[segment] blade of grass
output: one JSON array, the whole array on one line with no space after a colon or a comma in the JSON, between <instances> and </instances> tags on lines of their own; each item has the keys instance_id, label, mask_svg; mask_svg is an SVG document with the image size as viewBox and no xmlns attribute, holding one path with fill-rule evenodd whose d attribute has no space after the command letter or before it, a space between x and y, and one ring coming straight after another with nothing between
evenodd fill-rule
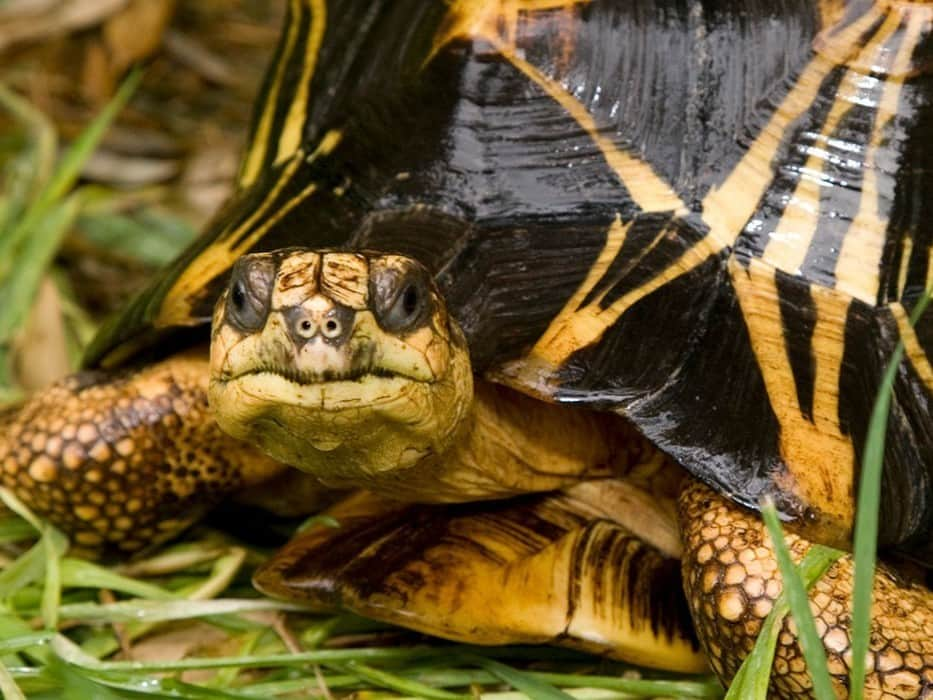
<instances>
[{"instance_id":1,"label":"blade of grass","mask_svg":"<svg viewBox=\"0 0 933 700\"><path fill-rule=\"evenodd\" d=\"M34 634L33 630L27 623L17 616L10 614L0 614L0 639L11 639ZM39 664L45 664L52 655L48 644L25 647L20 650L22 655Z\"/></svg>"},{"instance_id":2,"label":"blade of grass","mask_svg":"<svg viewBox=\"0 0 933 700\"><path fill-rule=\"evenodd\" d=\"M44 545L40 542L34 545L11 564L5 567L0 574L0 599L8 598L29 584L41 579L44 574Z\"/></svg>"},{"instance_id":3,"label":"blade of grass","mask_svg":"<svg viewBox=\"0 0 933 700\"><path fill-rule=\"evenodd\" d=\"M11 518L0 519L0 543L17 542L37 536L35 528L27 522L19 518Z\"/></svg>"},{"instance_id":4,"label":"blade of grass","mask_svg":"<svg viewBox=\"0 0 933 700\"><path fill-rule=\"evenodd\" d=\"M217 558L213 564L210 576L202 582L190 587L181 588L178 593L192 600L203 600L215 597L224 591L231 583L245 562L247 553L242 547L230 547L225 555Z\"/></svg>"},{"instance_id":5,"label":"blade of grass","mask_svg":"<svg viewBox=\"0 0 933 700\"><path fill-rule=\"evenodd\" d=\"M96 588L103 588L153 600L170 600L179 598L179 596L156 585L123 576L101 566L82 560L65 557L61 563L61 574L63 586L69 588L81 587Z\"/></svg>"},{"instance_id":6,"label":"blade of grass","mask_svg":"<svg viewBox=\"0 0 933 700\"><path fill-rule=\"evenodd\" d=\"M490 672L517 690L527 695L534 700L568 700L572 696L548 683L519 670L495 660L483 657L469 657L471 662Z\"/></svg>"},{"instance_id":7,"label":"blade of grass","mask_svg":"<svg viewBox=\"0 0 933 700\"><path fill-rule=\"evenodd\" d=\"M58 610L61 592L61 581L59 563L68 547L68 541L64 534L49 524L41 520L9 490L0 488L0 500L11 510L29 523L41 533L39 542L5 571L0 574L0 591L7 590L6 574L26 558L31 558L22 566L14 583L19 585L10 590L7 595L44 575L45 579L41 607L43 620L47 628L55 628L57 624Z\"/></svg>"},{"instance_id":8,"label":"blade of grass","mask_svg":"<svg viewBox=\"0 0 933 700\"><path fill-rule=\"evenodd\" d=\"M26 700L25 696L17 684L4 664L0 661L0 695L6 700Z\"/></svg>"},{"instance_id":9,"label":"blade of grass","mask_svg":"<svg viewBox=\"0 0 933 700\"><path fill-rule=\"evenodd\" d=\"M61 606L60 615L66 619L92 622L159 622L197 618L225 614L261 611L302 611L300 606L268 599L216 599L204 601L194 601L186 599L169 601L141 599L104 604L94 603L75 603Z\"/></svg>"},{"instance_id":10,"label":"blade of grass","mask_svg":"<svg viewBox=\"0 0 933 700\"><path fill-rule=\"evenodd\" d=\"M869 422L862 462L853 546L855 568L852 602L852 666L850 670L850 698L859 700L863 697L866 672L865 663L870 641L872 594L875 571L881 484L888 420L895 379L904 354L904 341L899 341L884 372ZM915 325L925 311L931 299L929 289L918 301L910 317L911 326Z\"/></svg>"},{"instance_id":11,"label":"blade of grass","mask_svg":"<svg viewBox=\"0 0 933 700\"><path fill-rule=\"evenodd\" d=\"M39 645L48 643L55 634L47 632L39 632L23 634L4 639L0 639L0 652L2 654L19 651Z\"/></svg>"},{"instance_id":12,"label":"blade of grass","mask_svg":"<svg viewBox=\"0 0 933 700\"><path fill-rule=\"evenodd\" d=\"M726 695L726 700L766 700L770 681L772 665L778 639L784 619L790 608L788 602L786 592L782 591L761 627L752 652L747 656L732 682ZM797 568L804 585L808 590L844 552L820 545L812 545Z\"/></svg>"},{"instance_id":13,"label":"blade of grass","mask_svg":"<svg viewBox=\"0 0 933 700\"><path fill-rule=\"evenodd\" d=\"M16 263L18 257L10 254L29 236L39 221L46 217L49 209L73 187L86 161L100 141L110 124L132 95L142 76L141 70L137 69L129 74L114 96L64 153L45 186L41 188L20 219L5 235L6 240L0 247L0 283L4 282Z\"/></svg>"},{"instance_id":14,"label":"blade of grass","mask_svg":"<svg viewBox=\"0 0 933 700\"><path fill-rule=\"evenodd\" d=\"M59 609L61 597L61 576L60 565L61 559L68 547L68 541L64 534L45 522L40 542L43 546L43 551L45 563L45 576L41 606L42 618L46 629L57 629Z\"/></svg>"},{"instance_id":15,"label":"blade of grass","mask_svg":"<svg viewBox=\"0 0 933 700\"><path fill-rule=\"evenodd\" d=\"M469 696L454 693L433 687L420 682L406 678L356 662L350 662L341 666L347 670L378 686L392 690L434 700L468 700Z\"/></svg>"},{"instance_id":16,"label":"blade of grass","mask_svg":"<svg viewBox=\"0 0 933 700\"><path fill-rule=\"evenodd\" d=\"M0 297L2 301L0 308L0 345L8 343L27 316L41 280L66 234L77 216L81 203L81 196L77 192L67 198L62 203L50 206L43 216L37 218L24 245L15 257L16 265L0 276Z\"/></svg>"},{"instance_id":17,"label":"blade of grass","mask_svg":"<svg viewBox=\"0 0 933 700\"><path fill-rule=\"evenodd\" d=\"M235 657L191 658L175 661L99 661L83 653L69 641L59 635L52 640L52 649L70 664L80 666L90 672L107 674L111 673L181 671L200 669L215 669L236 666L246 668L302 666L311 663L325 663L346 662L355 660L404 661L438 654L438 647L371 647L351 649L331 649L297 653L273 654L248 658ZM75 649L80 655L76 656Z\"/></svg>"},{"instance_id":18,"label":"blade of grass","mask_svg":"<svg viewBox=\"0 0 933 700\"><path fill-rule=\"evenodd\" d=\"M792 561L784 537L775 506L772 502L768 501L762 505L761 513L769 533L783 581L783 589L786 594L790 609L798 631L798 642L801 646L813 686L814 695L819 700L835 700L836 696L829 673L824 647L816 629L804 583Z\"/></svg>"},{"instance_id":19,"label":"blade of grass","mask_svg":"<svg viewBox=\"0 0 933 700\"><path fill-rule=\"evenodd\" d=\"M15 178L20 184L14 187L16 204L8 202L11 206L5 207L4 215L0 217L0 231L5 228L11 214L21 210L22 203L34 196L48 180L54 166L55 156L58 145L57 133L50 119L26 100L0 83L0 105L30 131L35 154L29 159L31 173Z\"/></svg>"},{"instance_id":20,"label":"blade of grass","mask_svg":"<svg viewBox=\"0 0 933 700\"><path fill-rule=\"evenodd\" d=\"M122 564L115 568L118 573L128 576L162 576L197 566L214 560L226 551L226 547L213 543L202 541L197 541L172 546L161 552L149 558Z\"/></svg>"}]
</instances>

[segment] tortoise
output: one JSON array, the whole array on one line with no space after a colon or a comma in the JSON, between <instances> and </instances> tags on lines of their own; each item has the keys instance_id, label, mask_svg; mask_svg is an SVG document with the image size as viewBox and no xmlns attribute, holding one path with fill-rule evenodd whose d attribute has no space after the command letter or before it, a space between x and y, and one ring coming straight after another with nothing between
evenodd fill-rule
<instances>
[{"instance_id":1,"label":"tortoise","mask_svg":"<svg viewBox=\"0 0 933 700\"><path fill-rule=\"evenodd\" d=\"M873 697L923 697L933 689L933 594L904 571L927 572L933 562L932 315L908 321L929 282L933 207L933 5L921 2L664 2L596 0L344 0L291 0L284 31L261 92L234 195L205 233L99 334L86 355L86 368L4 416L0 442L3 483L90 552L132 552L172 536L230 493L283 512L312 508L327 488L362 488L330 507L343 526L300 535L256 574L260 589L319 606L338 606L453 639L554 642L674 670L712 669L728 683L782 588L770 545L755 510L769 497L793 531L787 539L797 560L816 542L848 547L860 464L874 394L897 341L907 348L896 375L884 462L880 546L907 569L877 571L867 692ZM848 691L850 556L843 556L810 594L838 693ZM791 627L785 620L771 684L776 697L804 696L812 688Z\"/></svg>"}]
</instances>

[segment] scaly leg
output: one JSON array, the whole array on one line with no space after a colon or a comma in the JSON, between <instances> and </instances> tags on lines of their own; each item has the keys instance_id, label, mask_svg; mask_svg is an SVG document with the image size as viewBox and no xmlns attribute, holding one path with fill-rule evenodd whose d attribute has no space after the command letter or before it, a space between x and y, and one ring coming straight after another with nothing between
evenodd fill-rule
<instances>
[{"instance_id":1,"label":"scaly leg","mask_svg":"<svg viewBox=\"0 0 933 700\"><path fill-rule=\"evenodd\" d=\"M699 636L714 670L725 683L733 678L744 658L751 650L763 622L783 588L768 535L759 517L732 503L695 481L683 490L679 506L684 539L683 568L685 588ZM866 698L918 698L933 693L933 594L923 586L908 584L882 565L875 575L871 634L866 691ZM850 600L853 583L853 562L850 554L840 558L810 590L810 606L825 647L837 695L847 697L851 653L850 626L851 616ZM779 636L769 697L792 698L809 697L813 688L788 615ZM785 536L794 560L800 562L811 543L793 534Z\"/></svg>"},{"instance_id":2,"label":"scaly leg","mask_svg":"<svg viewBox=\"0 0 933 700\"><path fill-rule=\"evenodd\" d=\"M221 433L207 406L208 363L206 353L192 351L140 369L115 372L94 371L75 374L28 400L20 409L0 415L0 481L36 512L67 532L78 547L98 553L108 550L131 552L166 539L185 527L224 496L278 475L284 468L253 448Z\"/></svg>"}]
</instances>

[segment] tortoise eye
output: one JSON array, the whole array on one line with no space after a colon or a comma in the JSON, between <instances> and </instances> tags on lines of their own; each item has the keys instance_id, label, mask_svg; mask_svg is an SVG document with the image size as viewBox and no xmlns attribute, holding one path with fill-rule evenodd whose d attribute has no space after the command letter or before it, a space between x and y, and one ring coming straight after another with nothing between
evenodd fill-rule
<instances>
[{"instance_id":1,"label":"tortoise eye","mask_svg":"<svg viewBox=\"0 0 933 700\"><path fill-rule=\"evenodd\" d=\"M421 325L428 315L430 303L430 295L425 274L420 270L413 269L406 272L391 269L383 271L375 282L373 292L374 301L373 306L377 321L384 330L395 333L406 333Z\"/></svg>"},{"instance_id":2,"label":"tortoise eye","mask_svg":"<svg viewBox=\"0 0 933 700\"><path fill-rule=\"evenodd\" d=\"M254 332L262 328L268 315L275 273L274 261L265 256L247 256L237 261L231 273L226 309L226 315L228 322L243 331Z\"/></svg>"}]
</instances>

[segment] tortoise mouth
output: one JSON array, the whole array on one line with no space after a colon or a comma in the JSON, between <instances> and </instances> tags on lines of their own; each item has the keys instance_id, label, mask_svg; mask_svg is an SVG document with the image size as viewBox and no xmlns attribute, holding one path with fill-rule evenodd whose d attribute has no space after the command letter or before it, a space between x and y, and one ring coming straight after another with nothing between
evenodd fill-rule
<instances>
[{"instance_id":1,"label":"tortoise mouth","mask_svg":"<svg viewBox=\"0 0 933 700\"><path fill-rule=\"evenodd\" d=\"M228 383L250 377L274 376L299 386L310 386L343 383L358 383L371 378L382 379L400 379L422 383L431 383L419 378L406 375L381 367L352 368L344 371L328 369L317 371L286 366L264 365L226 376L218 377L217 382Z\"/></svg>"}]
</instances>

